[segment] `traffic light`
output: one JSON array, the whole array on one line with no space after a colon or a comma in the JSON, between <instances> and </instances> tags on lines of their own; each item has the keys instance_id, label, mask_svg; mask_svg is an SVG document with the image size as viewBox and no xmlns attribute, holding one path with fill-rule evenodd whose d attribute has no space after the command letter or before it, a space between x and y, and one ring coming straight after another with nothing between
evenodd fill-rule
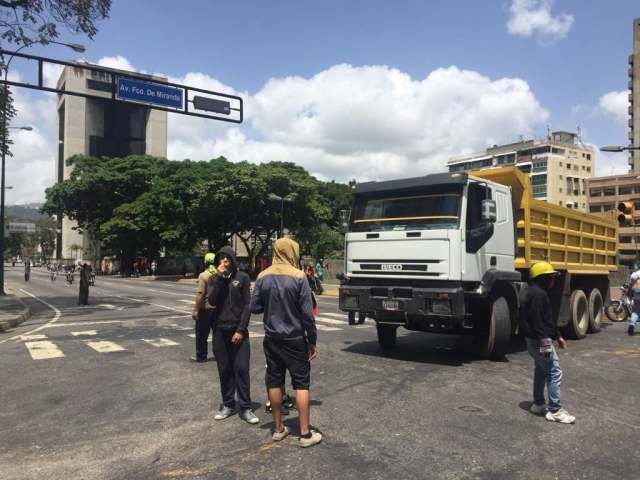
<instances>
[{"instance_id":1,"label":"traffic light","mask_svg":"<svg viewBox=\"0 0 640 480\"><path fill-rule=\"evenodd\" d=\"M634 221L633 216L634 218L633 203L629 201L625 202L618 202L618 209L619 213L617 217L620 227L629 226L633 225Z\"/></svg>"}]
</instances>

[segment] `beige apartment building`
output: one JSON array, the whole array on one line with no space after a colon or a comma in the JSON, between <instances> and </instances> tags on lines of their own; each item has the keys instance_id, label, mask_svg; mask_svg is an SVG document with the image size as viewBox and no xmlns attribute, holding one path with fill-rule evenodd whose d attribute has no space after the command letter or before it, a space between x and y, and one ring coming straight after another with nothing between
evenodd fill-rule
<instances>
[{"instance_id":1,"label":"beige apartment building","mask_svg":"<svg viewBox=\"0 0 640 480\"><path fill-rule=\"evenodd\" d=\"M640 120L634 121L640 118L640 18L636 18L633 23L633 52L629 57L629 80L628 84L629 90L629 119L628 123L629 127L629 146L640 146ZM640 173L640 151L636 150L631 150L629 159L630 169L631 172Z\"/></svg>"},{"instance_id":2,"label":"beige apartment building","mask_svg":"<svg viewBox=\"0 0 640 480\"><path fill-rule=\"evenodd\" d=\"M549 134L544 140L525 140L510 144L491 147L482 152L452 158L446 163L450 172L475 170L515 165L521 170L530 175L534 197L555 204L583 211L587 211L586 181L595 174L595 150L582 144L576 133L557 131Z\"/></svg>"},{"instance_id":3,"label":"beige apartment building","mask_svg":"<svg viewBox=\"0 0 640 480\"><path fill-rule=\"evenodd\" d=\"M66 159L77 154L91 155L98 157L120 157L132 154L146 154L166 158L167 150L167 113L163 111L153 110L137 103L123 103L111 101L112 73L92 71L83 68L84 64L78 62L76 67L66 66L59 77L57 88L102 97L106 100L68 95L58 95L57 107L58 117L58 153L55 163L56 178L58 182L68 179L72 169L66 165ZM56 243L56 258L72 258L78 256L89 258L99 257L99 245L95 245L86 234L82 234L74 228L77 224L67 218L63 218L61 230ZM143 75L144 79L166 81L164 77ZM114 74L127 73L114 69L107 69Z\"/></svg>"},{"instance_id":4,"label":"beige apartment building","mask_svg":"<svg viewBox=\"0 0 640 480\"><path fill-rule=\"evenodd\" d=\"M634 220L633 225L619 228L619 239L618 256L620 264L631 266L637 261L640 244L640 176L635 173L630 174L590 178L587 183L589 212L599 215L609 217L613 216L617 217L618 212L617 207L620 202L631 202L634 206Z\"/></svg>"}]
</instances>

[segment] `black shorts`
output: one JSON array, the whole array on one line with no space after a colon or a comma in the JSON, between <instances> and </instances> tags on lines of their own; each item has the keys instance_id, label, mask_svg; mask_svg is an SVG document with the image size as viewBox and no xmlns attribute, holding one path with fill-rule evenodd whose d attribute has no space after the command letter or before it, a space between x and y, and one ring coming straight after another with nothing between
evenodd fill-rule
<instances>
[{"instance_id":1,"label":"black shorts","mask_svg":"<svg viewBox=\"0 0 640 480\"><path fill-rule=\"evenodd\" d=\"M296 339L283 339L266 336L264 336L263 346L266 358L267 366L265 382L267 388L279 388L284 387L286 370L288 370L292 379L292 386L294 390L308 390L310 385L310 362L308 356L308 344L304 338Z\"/></svg>"}]
</instances>

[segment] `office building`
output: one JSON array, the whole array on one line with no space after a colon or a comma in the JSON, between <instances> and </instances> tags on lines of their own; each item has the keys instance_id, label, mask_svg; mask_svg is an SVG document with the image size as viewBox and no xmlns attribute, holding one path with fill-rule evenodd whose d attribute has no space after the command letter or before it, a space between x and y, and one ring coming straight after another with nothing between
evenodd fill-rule
<instances>
[{"instance_id":1,"label":"office building","mask_svg":"<svg viewBox=\"0 0 640 480\"><path fill-rule=\"evenodd\" d=\"M133 154L146 154L166 158L167 146L167 113L163 111L153 110L139 104L114 102L110 100L112 85L111 73L87 70L82 63L77 63L77 67L66 66L59 77L57 88L104 97L105 100L67 95L59 95L57 104L58 120L58 153L55 166L57 182L70 178L72 167L67 166L65 160L72 156L79 154L100 157L121 157ZM56 248L56 258L72 258L78 256L78 249L82 258L95 258L99 256L99 245L95 245L86 233L82 234L75 229L76 223L64 217ZM145 76L149 81L158 80L167 81L165 77ZM113 74L124 73L114 69L109 69Z\"/></svg>"},{"instance_id":2,"label":"office building","mask_svg":"<svg viewBox=\"0 0 640 480\"><path fill-rule=\"evenodd\" d=\"M633 52L629 57L629 80L628 84L629 90L629 119L628 123L629 127L629 131L628 135L629 141L629 146L640 146L640 18L636 18L633 23ZM629 157L630 171L636 173L640 173L640 151L636 150L629 150Z\"/></svg>"},{"instance_id":3,"label":"office building","mask_svg":"<svg viewBox=\"0 0 640 480\"><path fill-rule=\"evenodd\" d=\"M534 198L583 211L587 211L586 180L594 175L595 167L595 150L582 144L577 134L569 132L557 131L549 134L545 139L539 140L531 139L505 145L495 145L482 152L452 158L446 163L450 172L475 170L515 165L524 172L530 175Z\"/></svg>"}]
</instances>

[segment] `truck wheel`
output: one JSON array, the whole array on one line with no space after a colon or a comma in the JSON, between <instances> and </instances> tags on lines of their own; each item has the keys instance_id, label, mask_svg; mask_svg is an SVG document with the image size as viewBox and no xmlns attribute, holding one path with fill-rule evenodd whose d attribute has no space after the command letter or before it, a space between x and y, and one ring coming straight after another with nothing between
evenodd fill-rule
<instances>
[{"instance_id":1,"label":"truck wheel","mask_svg":"<svg viewBox=\"0 0 640 480\"><path fill-rule=\"evenodd\" d=\"M602 296L600 292L596 287L591 292L589 296L588 305L589 318L588 333L595 333L599 332L601 328L601 324L603 313L603 301Z\"/></svg>"},{"instance_id":2,"label":"truck wheel","mask_svg":"<svg viewBox=\"0 0 640 480\"><path fill-rule=\"evenodd\" d=\"M386 350L391 349L396 346L397 331L397 327L393 326L385 325L377 325L377 329L378 341L381 348Z\"/></svg>"},{"instance_id":3,"label":"truck wheel","mask_svg":"<svg viewBox=\"0 0 640 480\"><path fill-rule=\"evenodd\" d=\"M586 295L583 290L575 290L570 297L569 303L570 307L569 314L569 321L567 325L564 329L566 336L571 339L581 339L585 337L589 326L589 307Z\"/></svg>"},{"instance_id":4,"label":"truck wheel","mask_svg":"<svg viewBox=\"0 0 640 480\"><path fill-rule=\"evenodd\" d=\"M348 324L351 325L356 325L356 312L352 311L349 311L348 314Z\"/></svg>"},{"instance_id":5,"label":"truck wheel","mask_svg":"<svg viewBox=\"0 0 640 480\"><path fill-rule=\"evenodd\" d=\"M485 335L483 346L483 356L488 359L497 360L502 359L506 352L511 336L511 323L509 307L507 300L503 297L499 297L493 301L491 308L491 313L489 322L488 331Z\"/></svg>"}]
</instances>

